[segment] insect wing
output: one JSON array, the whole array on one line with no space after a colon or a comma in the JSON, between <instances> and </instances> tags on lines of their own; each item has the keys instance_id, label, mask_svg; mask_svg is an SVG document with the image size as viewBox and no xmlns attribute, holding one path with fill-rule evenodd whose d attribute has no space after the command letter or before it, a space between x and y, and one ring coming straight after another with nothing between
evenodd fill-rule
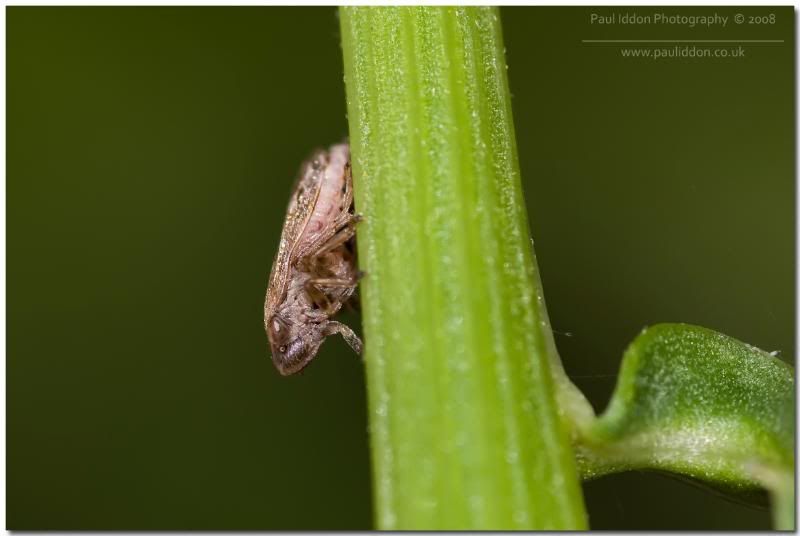
<instances>
[{"instance_id":1,"label":"insect wing","mask_svg":"<svg viewBox=\"0 0 800 536\"><path fill-rule=\"evenodd\" d=\"M278 251L271 270L265 306L265 322L269 313L274 310L283 298L286 288L288 275L291 264L295 261L299 237L301 237L310 218L319 195L321 180L324 174L326 157L324 151L319 151L301 166L301 171L296 182L292 197L288 206Z\"/></svg>"}]
</instances>

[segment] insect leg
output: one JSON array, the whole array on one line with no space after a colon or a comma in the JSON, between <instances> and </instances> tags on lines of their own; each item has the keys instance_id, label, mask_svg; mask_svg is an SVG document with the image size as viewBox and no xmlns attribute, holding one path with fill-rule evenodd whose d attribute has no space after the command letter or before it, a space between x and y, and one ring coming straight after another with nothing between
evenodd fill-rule
<instances>
[{"instance_id":1,"label":"insect leg","mask_svg":"<svg viewBox=\"0 0 800 536\"><path fill-rule=\"evenodd\" d=\"M323 330L324 335L328 336L333 334L340 333L351 348L359 355L361 355L363 351L363 346L362 342L352 329L346 325L335 321L329 321L326 325Z\"/></svg>"},{"instance_id":2,"label":"insect leg","mask_svg":"<svg viewBox=\"0 0 800 536\"><path fill-rule=\"evenodd\" d=\"M319 249L314 254L314 256L319 256L331 251L337 247L345 243L355 235L355 227L359 222L363 221L363 217L360 215L351 215L350 219L344 223L344 226L331 237L328 241L321 245Z\"/></svg>"},{"instance_id":3,"label":"insect leg","mask_svg":"<svg viewBox=\"0 0 800 536\"><path fill-rule=\"evenodd\" d=\"M312 286L317 288L324 287L346 288L356 286L358 282L363 276L363 272L359 272L351 278L314 278L310 279L305 283L307 289Z\"/></svg>"},{"instance_id":4,"label":"insect leg","mask_svg":"<svg viewBox=\"0 0 800 536\"><path fill-rule=\"evenodd\" d=\"M359 272L351 278L312 278L305 282L305 289L309 296L317 297L321 297L324 302L322 310L329 314L334 314L334 306L324 288L348 288L355 287L363 273Z\"/></svg>"}]
</instances>

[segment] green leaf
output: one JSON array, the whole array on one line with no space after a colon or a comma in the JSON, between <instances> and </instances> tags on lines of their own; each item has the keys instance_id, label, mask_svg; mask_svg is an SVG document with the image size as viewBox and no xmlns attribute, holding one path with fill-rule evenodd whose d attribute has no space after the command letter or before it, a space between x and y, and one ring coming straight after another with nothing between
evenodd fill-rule
<instances>
[{"instance_id":1,"label":"green leaf","mask_svg":"<svg viewBox=\"0 0 800 536\"><path fill-rule=\"evenodd\" d=\"M793 503L794 424L794 385L792 368L768 353L724 335L704 328L680 324L662 324L644 330L626 351L615 391L607 410L592 424L583 426L576 446L580 470L586 479L629 469L650 469L667 471L688 477L748 500L752 499L756 490L767 487L773 494L777 525L786 528L794 524L792 509L784 503Z\"/></svg>"},{"instance_id":2,"label":"green leaf","mask_svg":"<svg viewBox=\"0 0 800 536\"><path fill-rule=\"evenodd\" d=\"M381 529L581 529L587 523L572 449L559 417L550 365L557 361L531 244L519 173L499 16L497 8L415 7L347 7L340 10L356 206L365 218L358 231L359 265L367 272L361 288L377 525Z\"/></svg>"}]
</instances>

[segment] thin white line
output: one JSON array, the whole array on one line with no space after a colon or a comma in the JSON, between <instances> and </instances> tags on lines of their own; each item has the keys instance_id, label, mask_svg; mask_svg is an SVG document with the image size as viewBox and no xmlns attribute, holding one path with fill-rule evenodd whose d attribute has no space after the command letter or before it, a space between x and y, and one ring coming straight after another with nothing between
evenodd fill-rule
<instances>
[{"instance_id":1,"label":"thin white line","mask_svg":"<svg viewBox=\"0 0 800 536\"><path fill-rule=\"evenodd\" d=\"M655 39L647 40L608 39L606 40L596 39L598 40L584 39L582 43L783 43L786 41L782 39L768 40L683 40L679 39L675 40L659 40Z\"/></svg>"}]
</instances>

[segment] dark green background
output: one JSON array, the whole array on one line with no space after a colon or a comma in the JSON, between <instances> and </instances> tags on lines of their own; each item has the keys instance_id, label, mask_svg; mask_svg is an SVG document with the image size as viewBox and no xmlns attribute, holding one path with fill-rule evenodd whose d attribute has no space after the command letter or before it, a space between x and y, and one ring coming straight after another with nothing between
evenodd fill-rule
<instances>
[{"instance_id":1,"label":"dark green background","mask_svg":"<svg viewBox=\"0 0 800 536\"><path fill-rule=\"evenodd\" d=\"M342 139L347 131L336 11L328 8L65 8L13 7L7 9L7 439L7 516L10 529L361 529L371 527L369 461L363 368L339 337L329 340L305 375L282 379L272 368L262 322L263 295L296 167L312 148ZM794 17L792 8L666 8L667 13L778 14L776 26L705 29L589 26L589 12L611 13L612 8L515 8L502 10L522 174L549 308L557 337L567 370L600 410L608 399L623 349L643 326L664 320L705 325L791 359L794 354ZM769 513L742 507L660 475L635 473L605 478L584 486L593 528L767 528ZM749 45L745 59L621 59L618 47L583 45L581 38L786 39L784 45Z\"/></svg>"}]
</instances>

